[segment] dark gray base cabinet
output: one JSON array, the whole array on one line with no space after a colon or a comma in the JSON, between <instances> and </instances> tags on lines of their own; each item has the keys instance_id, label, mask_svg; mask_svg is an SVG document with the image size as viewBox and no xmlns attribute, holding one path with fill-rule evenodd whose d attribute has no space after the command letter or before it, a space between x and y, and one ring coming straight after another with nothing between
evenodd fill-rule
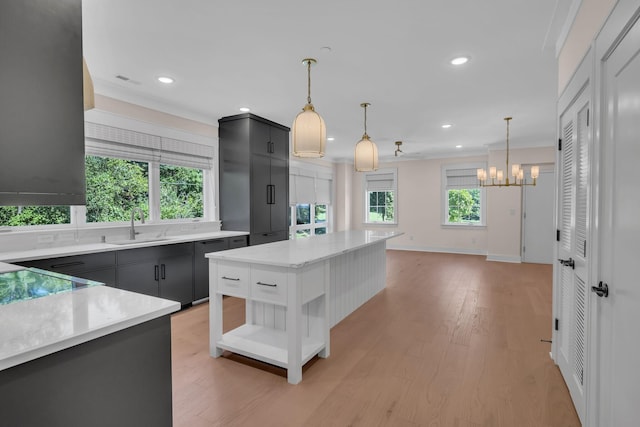
<instances>
[{"instance_id":1,"label":"dark gray base cabinet","mask_svg":"<svg viewBox=\"0 0 640 427\"><path fill-rule=\"evenodd\" d=\"M63 257L39 260L29 261L18 263L23 266L38 268L43 270L50 271L96 281L104 283L109 286L116 287L116 257L115 252L98 253Z\"/></svg>"},{"instance_id":2,"label":"dark gray base cabinet","mask_svg":"<svg viewBox=\"0 0 640 427\"><path fill-rule=\"evenodd\" d=\"M237 236L226 238L194 242L194 293L193 300L196 301L209 297L209 266L208 259L204 257L206 253L215 252L247 246L247 236Z\"/></svg>"},{"instance_id":3,"label":"dark gray base cabinet","mask_svg":"<svg viewBox=\"0 0 640 427\"><path fill-rule=\"evenodd\" d=\"M109 286L180 302L184 306L209 296L208 260L204 257L206 253L248 246L247 235L141 248L124 249L115 251L20 262L19 265L60 273L104 283Z\"/></svg>"},{"instance_id":4,"label":"dark gray base cabinet","mask_svg":"<svg viewBox=\"0 0 640 427\"><path fill-rule=\"evenodd\" d=\"M0 417L0 426L38 427L42 426L55 427L89 426L96 427L137 427L141 426L172 427L171 327L170 319L167 315L16 366L0 371L0 399L2 410Z\"/></svg>"},{"instance_id":5,"label":"dark gray base cabinet","mask_svg":"<svg viewBox=\"0 0 640 427\"><path fill-rule=\"evenodd\" d=\"M193 295L193 243L182 243L176 244L123 250L117 251L117 287L126 290L177 301L184 305L191 303Z\"/></svg>"}]
</instances>

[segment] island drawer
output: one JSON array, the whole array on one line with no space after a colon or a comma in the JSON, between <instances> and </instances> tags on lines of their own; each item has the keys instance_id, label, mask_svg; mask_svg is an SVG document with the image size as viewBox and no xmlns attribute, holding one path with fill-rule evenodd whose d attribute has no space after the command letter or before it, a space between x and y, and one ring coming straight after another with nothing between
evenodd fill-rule
<instances>
[{"instance_id":1,"label":"island drawer","mask_svg":"<svg viewBox=\"0 0 640 427\"><path fill-rule=\"evenodd\" d=\"M272 268L265 266L252 266L251 273L251 283L250 287L251 297L253 300L271 303L281 305L287 305L287 273L278 268Z\"/></svg>"},{"instance_id":2,"label":"island drawer","mask_svg":"<svg viewBox=\"0 0 640 427\"><path fill-rule=\"evenodd\" d=\"M217 292L221 294L234 296L244 298L248 298L248 293L249 271L247 266L239 263L227 262L219 262L217 268L217 275L216 279L217 287Z\"/></svg>"}]
</instances>

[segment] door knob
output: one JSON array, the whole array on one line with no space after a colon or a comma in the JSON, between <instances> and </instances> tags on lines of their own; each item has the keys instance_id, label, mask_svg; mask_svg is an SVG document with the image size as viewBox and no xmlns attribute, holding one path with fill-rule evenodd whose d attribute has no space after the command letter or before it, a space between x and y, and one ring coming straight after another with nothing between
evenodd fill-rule
<instances>
[{"instance_id":1,"label":"door knob","mask_svg":"<svg viewBox=\"0 0 640 427\"><path fill-rule=\"evenodd\" d=\"M559 259L558 260L562 265L572 267L572 269L575 269L575 262L571 257L567 260Z\"/></svg>"},{"instance_id":2,"label":"door knob","mask_svg":"<svg viewBox=\"0 0 640 427\"><path fill-rule=\"evenodd\" d=\"M607 284L600 281L597 286L592 286L591 288L592 292L594 292L600 297L608 297L609 291L608 286Z\"/></svg>"}]
</instances>

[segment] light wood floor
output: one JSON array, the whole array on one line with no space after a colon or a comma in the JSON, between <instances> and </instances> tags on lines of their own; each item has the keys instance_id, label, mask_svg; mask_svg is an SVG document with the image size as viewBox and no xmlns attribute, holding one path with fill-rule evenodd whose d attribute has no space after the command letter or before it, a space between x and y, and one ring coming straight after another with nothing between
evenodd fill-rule
<instances>
[{"instance_id":1,"label":"light wood floor","mask_svg":"<svg viewBox=\"0 0 640 427\"><path fill-rule=\"evenodd\" d=\"M502 426L568 427L580 425L561 375L549 357L550 345L539 341L551 337L551 265L486 262L486 257L401 251L387 251L387 288L331 330L331 356L327 359L313 359L304 368L302 382L298 385L288 385L284 370L255 362L230 353L218 359L210 358L208 347L208 304L203 304L176 314L172 318L174 426L178 427L223 426ZM225 329L243 323L244 301L228 297L225 301Z\"/></svg>"}]
</instances>

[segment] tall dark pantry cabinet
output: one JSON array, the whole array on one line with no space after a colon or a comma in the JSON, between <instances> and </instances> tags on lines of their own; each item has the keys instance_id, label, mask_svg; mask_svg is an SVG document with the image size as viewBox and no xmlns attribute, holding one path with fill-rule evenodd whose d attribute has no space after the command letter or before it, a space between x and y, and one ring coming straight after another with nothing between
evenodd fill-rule
<instances>
[{"instance_id":1,"label":"tall dark pantry cabinet","mask_svg":"<svg viewBox=\"0 0 640 427\"><path fill-rule=\"evenodd\" d=\"M289 221L289 128L255 115L249 113L220 118L219 123L220 191L220 212L223 230L249 231L249 245L266 243L288 239Z\"/></svg>"}]
</instances>

